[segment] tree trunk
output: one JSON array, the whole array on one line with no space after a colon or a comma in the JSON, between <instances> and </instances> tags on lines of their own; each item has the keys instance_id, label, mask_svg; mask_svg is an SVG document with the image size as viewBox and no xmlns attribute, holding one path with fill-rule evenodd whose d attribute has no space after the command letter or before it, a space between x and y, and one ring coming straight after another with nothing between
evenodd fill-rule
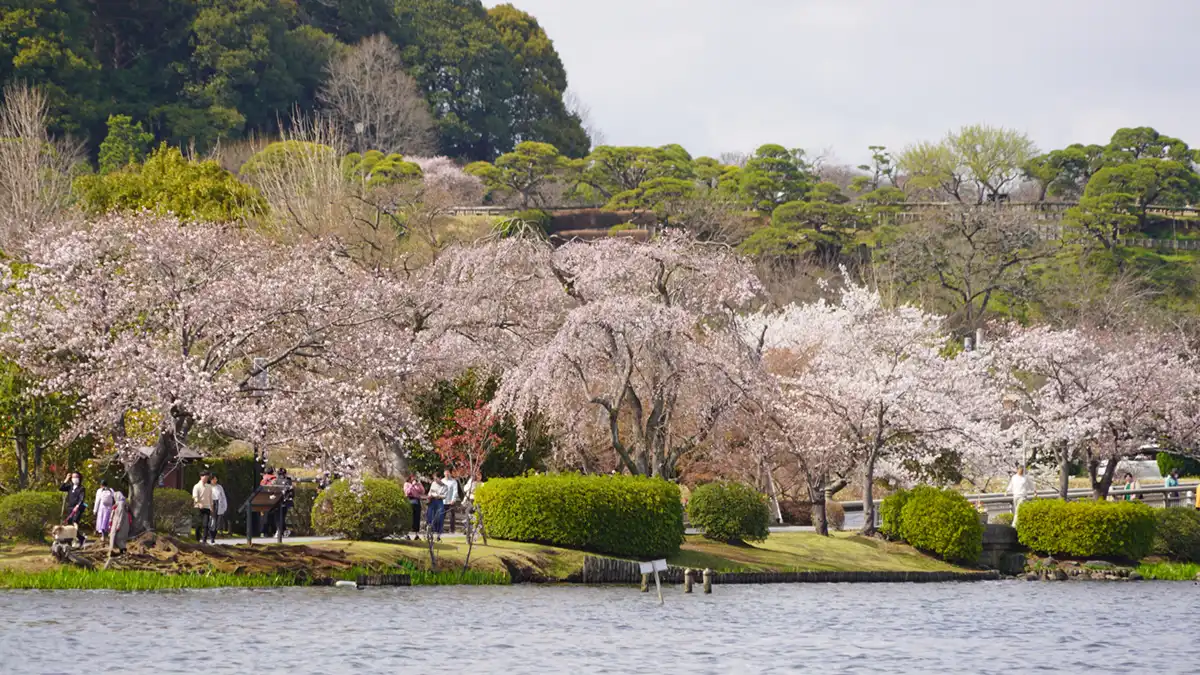
<instances>
[{"instance_id":1,"label":"tree trunk","mask_svg":"<svg viewBox=\"0 0 1200 675\"><path fill-rule=\"evenodd\" d=\"M1094 499L1099 500L1106 500L1108 495L1117 466L1119 462L1118 458L1110 457L1102 474L1099 471L1099 466L1100 460L1089 458L1088 463L1088 470Z\"/></svg>"},{"instance_id":2,"label":"tree trunk","mask_svg":"<svg viewBox=\"0 0 1200 675\"><path fill-rule=\"evenodd\" d=\"M815 486L810 483L808 484L809 500L811 505L810 510L810 515L813 527L818 535L825 536L829 535L826 507L826 492L823 484Z\"/></svg>"},{"instance_id":3,"label":"tree trunk","mask_svg":"<svg viewBox=\"0 0 1200 675\"><path fill-rule=\"evenodd\" d=\"M869 454L864 471L863 496L863 507L864 521L859 533L865 536L872 536L876 533L875 521L875 507L873 503L873 489L874 467L877 457L877 453L873 451Z\"/></svg>"},{"instance_id":4,"label":"tree trunk","mask_svg":"<svg viewBox=\"0 0 1200 675\"><path fill-rule=\"evenodd\" d=\"M1068 499L1069 483L1069 456L1068 447L1064 441L1060 449L1060 463L1059 492L1060 498L1065 501Z\"/></svg>"},{"instance_id":5,"label":"tree trunk","mask_svg":"<svg viewBox=\"0 0 1200 675\"><path fill-rule=\"evenodd\" d=\"M24 435L18 434L15 439L15 445L18 473L18 490L24 490L28 487L29 481L29 448L28 439Z\"/></svg>"},{"instance_id":6,"label":"tree trunk","mask_svg":"<svg viewBox=\"0 0 1200 675\"><path fill-rule=\"evenodd\" d=\"M174 435L165 433L159 437L154 450L149 456L139 455L133 462L127 461L123 464L129 481L132 523L131 534L135 535L154 529L154 511L153 496L164 469L177 455L177 446Z\"/></svg>"},{"instance_id":7,"label":"tree trunk","mask_svg":"<svg viewBox=\"0 0 1200 675\"><path fill-rule=\"evenodd\" d=\"M782 523L782 516L781 509L776 492L772 473L769 468L764 467L767 481L767 490L771 506L775 516L776 523Z\"/></svg>"}]
</instances>

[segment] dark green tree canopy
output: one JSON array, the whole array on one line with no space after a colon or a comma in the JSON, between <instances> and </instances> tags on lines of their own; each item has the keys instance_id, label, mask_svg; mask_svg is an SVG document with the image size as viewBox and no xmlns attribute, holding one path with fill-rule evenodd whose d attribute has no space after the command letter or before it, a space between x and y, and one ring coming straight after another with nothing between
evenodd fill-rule
<instances>
[{"instance_id":1,"label":"dark green tree canopy","mask_svg":"<svg viewBox=\"0 0 1200 675\"><path fill-rule=\"evenodd\" d=\"M157 140L208 150L218 139L248 134L273 135L294 113L311 114L329 60L339 47L382 32L401 49L405 69L417 80L437 119L441 152L461 159L490 161L524 141L550 142L571 158L586 155L591 144L579 118L565 107L566 73L549 37L533 17L508 5L486 10L478 0L107 0L23 0L0 7L0 84L23 81L44 89L51 99L53 132L85 136L96 153L110 115L126 115L145 122Z\"/></svg>"}]
</instances>

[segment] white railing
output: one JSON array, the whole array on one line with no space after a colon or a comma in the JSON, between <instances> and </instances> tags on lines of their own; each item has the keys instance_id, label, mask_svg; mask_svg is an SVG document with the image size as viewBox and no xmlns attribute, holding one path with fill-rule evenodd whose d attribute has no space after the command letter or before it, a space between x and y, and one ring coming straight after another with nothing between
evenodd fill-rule
<instances>
[{"instance_id":1,"label":"white railing","mask_svg":"<svg viewBox=\"0 0 1200 675\"><path fill-rule=\"evenodd\" d=\"M1174 506L1190 507L1196 504L1196 492L1200 487L1200 481L1171 487L1160 486L1135 488L1127 490L1119 486L1112 487L1109 491L1109 500L1122 500L1127 496L1135 498L1155 508ZM978 493L963 495L973 504L982 503L989 514L1012 513L1013 495L1002 493ZM1091 499L1094 494L1092 488L1077 488L1068 490L1067 496L1068 500ZM1031 498L1042 499L1056 499L1060 496L1058 490L1040 490ZM863 500L840 502L846 511L863 511ZM875 507L875 521L878 526L880 516L879 507L883 500L873 500Z\"/></svg>"}]
</instances>

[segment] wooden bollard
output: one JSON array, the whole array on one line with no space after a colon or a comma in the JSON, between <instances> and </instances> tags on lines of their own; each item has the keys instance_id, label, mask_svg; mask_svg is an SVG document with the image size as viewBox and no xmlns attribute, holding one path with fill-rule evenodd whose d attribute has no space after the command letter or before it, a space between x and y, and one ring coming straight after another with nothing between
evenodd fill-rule
<instances>
[{"instance_id":1,"label":"wooden bollard","mask_svg":"<svg viewBox=\"0 0 1200 675\"><path fill-rule=\"evenodd\" d=\"M687 568L684 573L684 593L693 593L694 576L694 572L691 568Z\"/></svg>"},{"instance_id":2,"label":"wooden bollard","mask_svg":"<svg viewBox=\"0 0 1200 675\"><path fill-rule=\"evenodd\" d=\"M712 590L712 578L713 574L711 569L705 568L702 575L703 581L703 592L706 594L711 594Z\"/></svg>"},{"instance_id":3,"label":"wooden bollard","mask_svg":"<svg viewBox=\"0 0 1200 675\"><path fill-rule=\"evenodd\" d=\"M640 588L641 592L645 593L649 593L650 578L650 574L644 573L641 576L641 584Z\"/></svg>"}]
</instances>

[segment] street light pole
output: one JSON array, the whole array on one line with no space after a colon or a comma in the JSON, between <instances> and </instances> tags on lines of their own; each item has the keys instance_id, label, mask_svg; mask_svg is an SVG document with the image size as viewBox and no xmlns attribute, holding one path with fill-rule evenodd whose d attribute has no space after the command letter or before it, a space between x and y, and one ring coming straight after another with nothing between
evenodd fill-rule
<instances>
[{"instance_id":1,"label":"street light pole","mask_svg":"<svg viewBox=\"0 0 1200 675\"><path fill-rule=\"evenodd\" d=\"M259 439L256 439L254 445L252 469L251 495L247 499L245 507L246 529L246 545L251 545L253 541L253 511L252 507L253 495L260 481L259 474L259 464L265 457L265 449L260 446ZM260 408L263 404L266 390L269 385L269 378L267 370L267 359L259 357L253 358L250 385L257 404ZM260 431L262 423L262 416L260 411Z\"/></svg>"}]
</instances>

